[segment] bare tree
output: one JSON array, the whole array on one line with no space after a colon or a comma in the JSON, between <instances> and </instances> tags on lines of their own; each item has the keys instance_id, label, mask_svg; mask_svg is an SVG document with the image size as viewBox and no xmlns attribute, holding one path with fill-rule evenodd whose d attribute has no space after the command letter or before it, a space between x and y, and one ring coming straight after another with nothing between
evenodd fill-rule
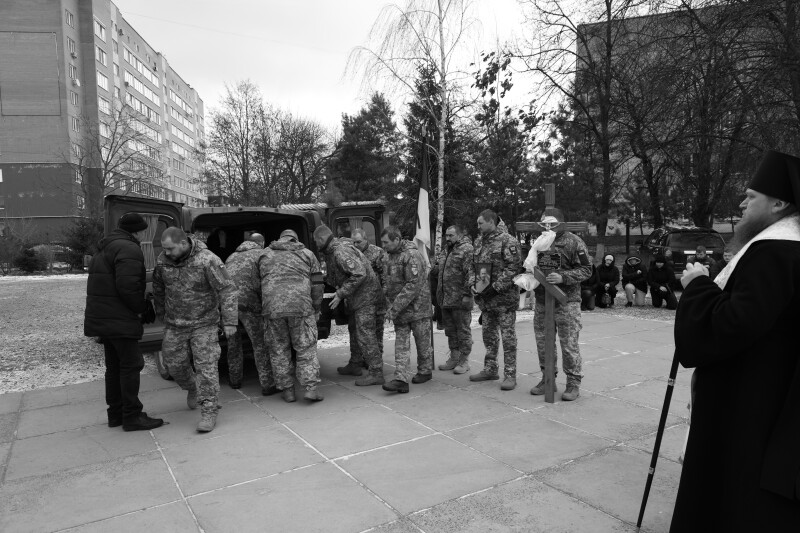
<instances>
[{"instance_id":1,"label":"bare tree","mask_svg":"<svg viewBox=\"0 0 800 533\"><path fill-rule=\"evenodd\" d=\"M280 203L297 202L303 203L316 201L323 192L327 181L325 172L332 153L333 140L322 125L312 120L295 117L289 113L284 113L279 119L280 129L275 148L275 163L278 177L279 177L277 190L280 195Z\"/></svg>"},{"instance_id":2,"label":"bare tree","mask_svg":"<svg viewBox=\"0 0 800 533\"><path fill-rule=\"evenodd\" d=\"M83 209L89 217L96 220L102 218L104 195L113 190L117 190L123 193L134 192L150 196L163 197L164 188L161 184L164 174L160 148L160 133L148 125L148 121L127 105L117 106L100 113L98 118L83 115L79 120L80 142L73 144L68 153L62 153L61 157L71 166L75 173L75 182L79 186L85 202Z\"/></svg>"},{"instance_id":3,"label":"bare tree","mask_svg":"<svg viewBox=\"0 0 800 533\"><path fill-rule=\"evenodd\" d=\"M458 55L475 23L475 19L471 15L472 3L468 0L408 0L403 6L393 4L385 7L373 26L370 36L370 45L358 47L352 51L348 64L348 70L361 72L366 83L385 78L388 74L393 86L409 96L415 93L414 81L420 68L424 65L435 69L440 90L439 106L431 107L427 110L438 129L438 145L435 149L438 164L436 229L434 237L434 247L438 254L441 247L439 236L443 234L444 218L445 171L447 119L450 112L451 96L461 82L468 78L468 74L457 67Z\"/></svg>"}]
</instances>

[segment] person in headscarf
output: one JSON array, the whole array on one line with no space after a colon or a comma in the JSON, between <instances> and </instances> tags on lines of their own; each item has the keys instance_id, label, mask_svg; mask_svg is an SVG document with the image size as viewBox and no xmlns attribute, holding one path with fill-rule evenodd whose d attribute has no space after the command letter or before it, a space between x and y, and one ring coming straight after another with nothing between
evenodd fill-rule
<instances>
[{"instance_id":1,"label":"person in headscarf","mask_svg":"<svg viewBox=\"0 0 800 533\"><path fill-rule=\"evenodd\" d=\"M736 227L732 243L735 255L713 281L702 263L688 264L681 280L684 290L676 312L675 331L676 358L685 368L695 368L692 416L680 482L671 527L671 532L720 531L800 531L800 359L796 342L800 317L800 158L769 150L752 178L740 207L744 213Z\"/></svg>"},{"instance_id":2,"label":"person in headscarf","mask_svg":"<svg viewBox=\"0 0 800 533\"><path fill-rule=\"evenodd\" d=\"M602 308L613 307L617 291L617 286L620 280L620 273L619 269L615 264L615 256L612 254L606 254L603 259L603 263L597 268L597 284L595 297L597 306Z\"/></svg>"}]
</instances>

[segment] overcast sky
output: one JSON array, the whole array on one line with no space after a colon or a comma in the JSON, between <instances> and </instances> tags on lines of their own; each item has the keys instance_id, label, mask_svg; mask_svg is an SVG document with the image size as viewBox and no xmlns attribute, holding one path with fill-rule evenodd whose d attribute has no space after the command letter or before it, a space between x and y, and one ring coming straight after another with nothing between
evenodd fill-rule
<instances>
[{"instance_id":1,"label":"overcast sky","mask_svg":"<svg viewBox=\"0 0 800 533\"><path fill-rule=\"evenodd\" d=\"M362 90L361 80L343 78L348 56L353 47L366 44L370 29L387 2L374 0L113 0L127 20L152 47L164 54L172 67L198 91L206 106L206 115L217 105L225 85L249 78L259 86L268 102L299 115L317 120L329 127L339 127L342 113L354 114L361 108L367 95ZM516 0L475 0L475 10L480 22L480 33L471 45L473 52L493 48L499 32L501 41L523 26Z\"/></svg>"}]
</instances>

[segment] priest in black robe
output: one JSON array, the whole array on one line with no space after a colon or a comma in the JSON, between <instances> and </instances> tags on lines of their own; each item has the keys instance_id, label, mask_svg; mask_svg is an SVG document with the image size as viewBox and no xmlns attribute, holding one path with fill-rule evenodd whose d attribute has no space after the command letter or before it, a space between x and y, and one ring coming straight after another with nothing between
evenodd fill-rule
<instances>
[{"instance_id":1,"label":"priest in black robe","mask_svg":"<svg viewBox=\"0 0 800 533\"><path fill-rule=\"evenodd\" d=\"M681 282L685 288L677 310L675 326L676 357L685 368L695 368L692 417L681 478L670 531L674 533L761 531L800 532L800 213L800 158L769 151L751 181L741 206L743 214L731 244L737 253L715 279L710 279L704 265L688 265Z\"/></svg>"}]
</instances>

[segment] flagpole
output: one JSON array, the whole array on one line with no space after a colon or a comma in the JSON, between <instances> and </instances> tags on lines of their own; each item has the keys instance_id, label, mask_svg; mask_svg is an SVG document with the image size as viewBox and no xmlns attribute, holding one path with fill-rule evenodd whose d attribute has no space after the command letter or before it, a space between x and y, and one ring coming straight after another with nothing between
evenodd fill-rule
<instances>
[{"instance_id":1,"label":"flagpole","mask_svg":"<svg viewBox=\"0 0 800 533\"><path fill-rule=\"evenodd\" d=\"M428 207L429 198L427 194L429 190L428 167L428 136L426 127L423 125L422 154L421 174L420 179L420 189L418 197L417 222L417 233L423 232L422 239L415 239L420 246L420 240L424 241L425 233L427 233L428 248L432 250L432 241L430 231L430 217ZM429 322L431 345L431 370L436 369L435 362L433 314L432 314ZM423 241L423 254L428 266L428 275L430 275L430 264L428 250L426 250ZM423 204L423 191L425 192L424 205ZM426 280L430 288L430 280ZM432 294L432 300L436 297Z\"/></svg>"}]
</instances>

